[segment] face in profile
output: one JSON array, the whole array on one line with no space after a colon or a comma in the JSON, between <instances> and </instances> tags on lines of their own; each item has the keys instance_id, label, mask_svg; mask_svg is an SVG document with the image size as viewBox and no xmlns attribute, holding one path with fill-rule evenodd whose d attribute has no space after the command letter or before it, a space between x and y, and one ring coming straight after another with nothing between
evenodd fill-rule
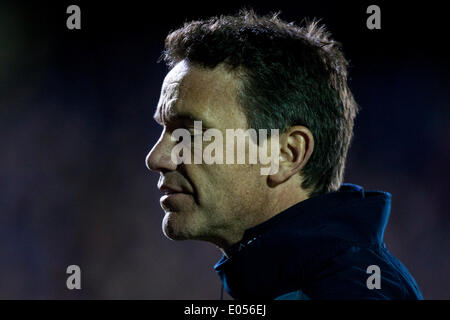
<instances>
[{"instance_id":1,"label":"face in profile","mask_svg":"<svg viewBox=\"0 0 450 320\"><path fill-rule=\"evenodd\" d=\"M172 137L174 130L182 128L193 132L194 121L202 121L203 130L214 128L220 130L225 138L227 129L248 129L246 118L237 101L238 79L231 73L219 66L214 69L207 69L181 61L168 73L163 82L160 99L154 116L162 127L161 136L148 155L146 161L148 167L160 174L158 187L163 193L160 202L165 214L163 221L163 231L168 238L178 240L193 239L210 241L220 246L230 242L238 242L241 232L253 224L254 212L261 210L264 205L264 194L262 186L266 183L265 176L260 175L260 164L205 164L183 163L178 165L171 160L171 152L177 143ZM203 142L202 149L207 146L209 142ZM256 143L251 140L246 143Z\"/></svg>"}]
</instances>

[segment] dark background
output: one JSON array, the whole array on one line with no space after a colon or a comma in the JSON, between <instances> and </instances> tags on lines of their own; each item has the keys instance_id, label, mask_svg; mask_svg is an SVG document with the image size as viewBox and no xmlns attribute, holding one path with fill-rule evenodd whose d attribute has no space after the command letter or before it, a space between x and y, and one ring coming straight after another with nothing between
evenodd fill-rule
<instances>
[{"instance_id":1,"label":"dark background","mask_svg":"<svg viewBox=\"0 0 450 320\"><path fill-rule=\"evenodd\" d=\"M158 175L147 170L144 163L145 156L159 136L160 129L152 119L166 67L157 61L166 35L185 21L225 13L235 13L242 3L225 2L143 3L136 1L114 2L62 1L58 4L42 1L31 4L12 2L0 3L0 299L108 299L216 299L220 297L220 283L212 267L222 254L213 245L195 241L174 242L164 238L161 229L162 211L159 206L159 193L156 187ZM392 210L385 237L388 249L404 263L416 279L426 299L450 299L450 259L448 180L449 176L449 93L448 31L445 7L431 2L390 4L378 1L344 2L305 1L264 3L255 1L245 3L261 14L281 10L283 20L299 22L303 17L320 17L336 39L343 43L344 52L351 62L350 85L361 110L356 120L355 135L348 157L345 181L359 184L368 189L383 189L393 194ZM72 264L80 265L82 272L82 290L69 291L66 287L66 267ZM366 9L371 3L381 6L382 30L368 30ZM66 9L72 3L81 7L81 30L68 30Z\"/></svg>"}]
</instances>

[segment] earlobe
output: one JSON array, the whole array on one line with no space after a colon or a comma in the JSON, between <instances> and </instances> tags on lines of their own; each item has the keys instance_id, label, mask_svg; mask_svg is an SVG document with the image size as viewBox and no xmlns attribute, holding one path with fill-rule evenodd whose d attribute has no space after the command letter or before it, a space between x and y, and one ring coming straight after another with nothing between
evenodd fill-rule
<instances>
[{"instance_id":1,"label":"earlobe","mask_svg":"<svg viewBox=\"0 0 450 320\"><path fill-rule=\"evenodd\" d=\"M278 172L274 174L268 175L267 179L267 183L269 187L273 188L282 183L286 181L285 174L281 174L280 170L280 168Z\"/></svg>"}]
</instances>

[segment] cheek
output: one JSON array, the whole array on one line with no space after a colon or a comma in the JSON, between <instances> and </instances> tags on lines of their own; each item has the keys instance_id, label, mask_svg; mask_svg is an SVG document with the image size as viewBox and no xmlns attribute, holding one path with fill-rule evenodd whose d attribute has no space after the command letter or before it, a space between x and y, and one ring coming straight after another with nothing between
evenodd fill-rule
<instances>
[{"instance_id":1,"label":"cheek","mask_svg":"<svg viewBox=\"0 0 450 320\"><path fill-rule=\"evenodd\" d=\"M206 178L207 182L204 190L210 194L214 194L217 201L236 203L240 203L247 200L248 197L253 196L256 190L260 189L261 179L262 178L258 173L258 169L250 165L209 165L205 170Z\"/></svg>"},{"instance_id":2,"label":"cheek","mask_svg":"<svg viewBox=\"0 0 450 320\"><path fill-rule=\"evenodd\" d=\"M258 165L246 165L214 164L210 165L204 164L190 164L186 166L186 172L196 191L200 207L209 211L223 210L228 211L240 206L247 206L255 200L255 196L261 194L265 176L260 175L260 169Z\"/></svg>"}]
</instances>

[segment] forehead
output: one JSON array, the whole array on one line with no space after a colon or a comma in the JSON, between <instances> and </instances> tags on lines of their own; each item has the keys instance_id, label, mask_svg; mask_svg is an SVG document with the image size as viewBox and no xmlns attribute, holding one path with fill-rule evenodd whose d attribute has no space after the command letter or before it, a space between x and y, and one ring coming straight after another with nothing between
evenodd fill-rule
<instances>
[{"instance_id":1,"label":"forehead","mask_svg":"<svg viewBox=\"0 0 450 320\"><path fill-rule=\"evenodd\" d=\"M237 101L237 90L241 81L232 73L227 71L223 66L219 66L214 69L209 69L189 64L185 61L181 61L166 75L162 87L160 98L155 116L161 122L165 123L179 117L185 117L203 121L206 126L209 124L218 128L223 127L236 128L246 127L246 119Z\"/></svg>"}]
</instances>

